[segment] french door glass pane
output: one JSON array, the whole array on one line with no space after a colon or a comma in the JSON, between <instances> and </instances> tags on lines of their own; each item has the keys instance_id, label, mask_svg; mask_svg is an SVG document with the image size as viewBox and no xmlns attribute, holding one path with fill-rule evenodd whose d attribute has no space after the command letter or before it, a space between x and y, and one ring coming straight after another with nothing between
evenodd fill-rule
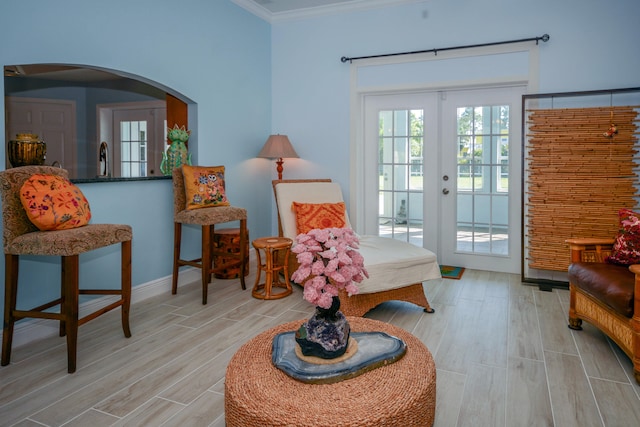
<instances>
[{"instance_id":1,"label":"french door glass pane","mask_svg":"<svg viewBox=\"0 0 640 427\"><path fill-rule=\"evenodd\" d=\"M121 157L121 175L124 177L142 177L147 176L147 160L148 156L147 151L148 147L147 134L147 121L120 121Z\"/></svg>"},{"instance_id":2,"label":"french door glass pane","mask_svg":"<svg viewBox=\"0 0 640 427\"><path fill-rule=\"evenodd\" d=\"M379 235L409 242L422 247L423 231L423 207L424 127L423 110L387 110L379 112L379 139L378 143L379 155L379 203L378 228Z\"/></svg>"},{"instance_id":3,"label":"french door glass pane","mask_svg":"<svg viewBox=\"0 0 640 427\"><path fill-rule=\"evenodd\" d=\"M457 171L457 224L456 251L470 253L508 255L509 225L508 221L509 123L509 105L495 105L491 106L471 106L457 108Z\"/></svg>"}]
</instances>

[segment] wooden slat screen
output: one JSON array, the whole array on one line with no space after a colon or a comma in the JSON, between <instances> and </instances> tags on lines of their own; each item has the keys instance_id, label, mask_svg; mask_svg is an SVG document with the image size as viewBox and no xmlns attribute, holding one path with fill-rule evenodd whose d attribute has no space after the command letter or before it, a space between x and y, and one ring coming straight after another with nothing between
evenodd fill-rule
<instances>
[{"instance_id":1,"label":"wooden slat screen","mask_svg":"<svg viewBox=\"0 0 640 427\"><path fill-rule=\"evenodd\" d=\"M569 251L564 239L575 237L615 237L618 227L618 211L622 208L635 208L638 191L637 156L638 106L613 107L526 110L527 138L525 146L525 214L527 254L526 258L529 268L558 271L566 271L569 263ZM614 122L618 132L611 137L603 135Z\"/></svg>"}]
</instances>

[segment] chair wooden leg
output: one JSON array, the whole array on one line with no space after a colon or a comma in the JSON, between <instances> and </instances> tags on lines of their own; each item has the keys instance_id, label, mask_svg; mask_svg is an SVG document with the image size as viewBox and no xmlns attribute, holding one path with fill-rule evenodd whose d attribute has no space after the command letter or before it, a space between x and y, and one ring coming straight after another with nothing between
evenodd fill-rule
<instances>
[{"instance_id":1,"label":"chair wooden leg","mask_svg":"<svg viewBox=\"0 0 640 427\"><path fill-rule=\"evenodd\" d=\"M202 277L202 303L203 305L207 304L208 285L211 281L212 269L211 240L213 229L213 225L202 225L202 257L201 261Z\"/></svg>"},{"instance_id":2,"label":"chair wooden leg","mask_svg":"<svg viewBox=\"0 0 640 427\"><path fill-rule=\"evenodd\" d=\"M178 279L178 275L180 255L181 241L181 236L182 224L180 223L174 222L174 254L173 261L172 284L172 294L177 294Z\"/></svg>"},{"instance_id":3,"label":"chair wooden leg","mask_svg":"<svg viewBox=\"0 0 640 427\"><path fill-rule=\"evenodd\" d=\"M245 279L246 267L245 258L248 256L247 251L248 242L247 244L248 237L247 234L247 221L247 219L240 220L240 243L239 241L240 249L240 278L242 291L246 289Z\"/></svg>"},{"instance_id":4,"label":"chair wooden leg","mask_svg":"<svg viewBox=\"0 0 640 427\"><path fill-rule=\"evenodd\" d=\"M10 363L11 350L15 319L13 313L16 308L19 261L19 255L5 254L5 291L4 312L3 333L2 346L1 365L4 366Z\"/></svg>"},{"instance_id":5,"label":"chair wooden leg","mask_svg":"<svg viewBox=\"0 0 640 427\"><path fill-rule=\"evenodd\" d=\"M65 272L62 268L60 278L60 310L63 315L63 311L65 300L65 294L66 290L65 285ZM59 336L64 337L66 333L66 326L65 317L61 315L59 323Z\"/></svg>"},{"instance_id":6,"label":"chair wooden leg","mask_svg":"<svg viewBox=\"0 0 640 427\"><path fill-rule=\"evenodd\" d=\"M131 298L131 276L132 272L131 259L131 252L132 244L131 240L122 242L121 247L121 290L123 303L121 307L122 325L125 337L131 337L131 333L129 321L129 317Z\"/></svg>"},{"instance_id":7,"label":"chair wooden leg","mask_svg":"<svg viewBox=\"0 0 640 427\"><path fill-rule=\"evenodd\" d=\"M68 366L68 373L74 373L76 369L77 341L78 329L78 318L79 288L78 284L79 276L79 255L62 256L62 274L65 297L61 310L65 321L65 329L67 344Z\"/></svg>"}]
</instances>

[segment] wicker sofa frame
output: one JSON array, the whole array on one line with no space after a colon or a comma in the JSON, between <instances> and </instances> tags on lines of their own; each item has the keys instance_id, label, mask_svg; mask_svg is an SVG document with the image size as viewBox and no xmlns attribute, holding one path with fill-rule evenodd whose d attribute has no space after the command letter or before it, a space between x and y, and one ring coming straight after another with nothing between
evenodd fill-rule
<instances>
[{"instance_id":1,"label":"wicker sofa frame","mask_svg":"<svg viewBox=\"0 0 640 427\"><path fill-rule=\"evenodd\" d=\"M614 341L630 358L633 364L633 374L636 380L640 385L640 265L631 265L628 270L635 275L633 294L633 312L631 318L621 314L570 279L569 287L570 293L569 328L580 331L583 319L599 329ZM589 238L573 238L565 241L570 244L571 258L571 263L604 263L606 258L610 255L615 239Z\"/></svg>"}]
</instances>

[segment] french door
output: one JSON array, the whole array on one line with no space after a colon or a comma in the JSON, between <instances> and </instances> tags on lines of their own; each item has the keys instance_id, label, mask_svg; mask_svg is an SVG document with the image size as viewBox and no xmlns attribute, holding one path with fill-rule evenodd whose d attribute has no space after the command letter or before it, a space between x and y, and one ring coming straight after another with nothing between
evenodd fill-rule
<instances>
[{"instance_id":1,"label":"french door","mask_svg":"<svg viewBox=\"0 0 640 427\"><path fill-rule=\"evenodd\" d=\"M365 232L407 241L434 251L440 263L484 270L518 273L520 269L520 191L521 182L520 147L521 95L525 92L523 87L376 95L364 96L364 145L363 150L365 203L364 216Z\"/></svg>"}]
</instances>

